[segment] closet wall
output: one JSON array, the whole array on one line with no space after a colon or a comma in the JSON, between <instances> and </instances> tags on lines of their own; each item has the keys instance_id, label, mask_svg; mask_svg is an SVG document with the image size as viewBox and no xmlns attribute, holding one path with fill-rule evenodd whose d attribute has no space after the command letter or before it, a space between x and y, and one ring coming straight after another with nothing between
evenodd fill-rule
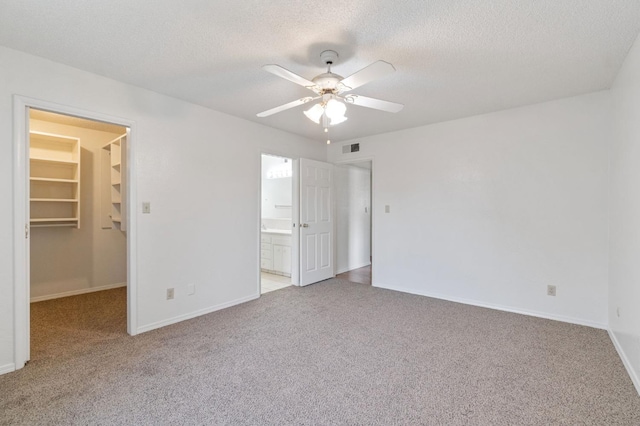
<instances>
[{"instance_id":1,"label":"closet wall","mask_svg":"<svg viewBox=\"0 0 640 426\"><path fill-rule=\"evenodd\" d=\"M41 300L57 296L69 292L81 292L126 285L126 234L116 229L103 229L101 215L104 210L101 204L101 155L102 147L121 134L61 124L35 119L30 119L30 130L76 137L81 139L80 229L61 227L31 228L31 300Z\"/></svg>"}]
</instances>

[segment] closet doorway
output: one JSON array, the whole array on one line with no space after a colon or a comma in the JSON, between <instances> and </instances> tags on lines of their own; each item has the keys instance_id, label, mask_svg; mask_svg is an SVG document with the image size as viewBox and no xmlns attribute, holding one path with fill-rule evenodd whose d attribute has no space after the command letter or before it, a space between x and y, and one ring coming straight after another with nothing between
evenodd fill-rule
<instances>
[{"instance_id":1,"label":"closet doorway","mask_svg":"<svg viewBox=\"0 0 640 426\"><path fill-rule=\"evenodd\" d=\"M261 154L261 209L260 232L261 236L260 253L260 294L278 290L292 285L292 274L293 254L292 250L293 198L293 162L290 158Z\"/></svg>"},{"instance_id":2,"label":"closet doorway","mask_svg":"<svg viewBox=\"0 0 640 426\"><path fill-rule=\"evenodd\" d=\"M30 360L71 354L119 334L135 334L135 279L135 258L135 223L130 222L127 205L134 200L132 176L132 122L33 99L14 96L15 157L14 211L16 256L15 266L15 368L20 369Z\"/></svg>"},{"instance_id":3,"label":"closet doorway","mask_svg":"<svg viewBox=\"0 0 640 426\"><path fill-rule=\"evenodd\" d=\"M29 154L30 245L31 359L42 359L59 356L72 350L80 350L107 338L126 333L127 236L126 227L126 154L128 128L122 126L74 117L31 108L29 112Z\"/></svg>"}]
</instances>

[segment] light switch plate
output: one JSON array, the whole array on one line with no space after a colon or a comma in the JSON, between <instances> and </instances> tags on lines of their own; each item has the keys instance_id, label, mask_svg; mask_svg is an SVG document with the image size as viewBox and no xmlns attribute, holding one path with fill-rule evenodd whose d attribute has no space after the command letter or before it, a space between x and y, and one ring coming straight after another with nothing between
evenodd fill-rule
<instances>
[{"instance_id":1,"label":"light switch plate","mask_svg":"<svg viewBox=\"0 0 640 426\"><path fill-rule=\"evenodd\" d=\"M142 213L145 214L150 214L151 210L150 206L150 202L143 202L142 205Z\"/></svg>"}]
</instances>

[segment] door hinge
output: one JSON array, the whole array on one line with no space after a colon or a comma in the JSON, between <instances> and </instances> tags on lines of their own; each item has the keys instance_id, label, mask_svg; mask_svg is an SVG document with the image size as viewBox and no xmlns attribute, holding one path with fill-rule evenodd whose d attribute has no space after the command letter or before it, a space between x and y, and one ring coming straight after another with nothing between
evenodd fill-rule
<instances>
[{"instance_id":1,"label":"door hinge","mask_svg":"<svg viewBox=\"0 0 640 426\"><path fill-rule=\"evenodd\" d=\"M29 235L29 225L27 224L25 224L25 239L28 239Z\"/></svg>"}]
</instances>

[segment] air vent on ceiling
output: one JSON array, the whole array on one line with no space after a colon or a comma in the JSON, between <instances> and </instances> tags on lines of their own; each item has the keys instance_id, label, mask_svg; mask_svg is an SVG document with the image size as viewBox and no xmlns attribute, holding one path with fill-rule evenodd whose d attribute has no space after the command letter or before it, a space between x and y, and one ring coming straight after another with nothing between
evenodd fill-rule
<instances>
[{"instance_id":1,"label":"air vent on ceiling","mask_svg":"<svg viewBox=\"0 0 640 426\"><path fill-rule=\"evenodd\" d=\"M353 143L355 144L345 145L342 148L342 153L344 154L348 153L359 152L359 143Z\"/></svg>"}]
</instances>

